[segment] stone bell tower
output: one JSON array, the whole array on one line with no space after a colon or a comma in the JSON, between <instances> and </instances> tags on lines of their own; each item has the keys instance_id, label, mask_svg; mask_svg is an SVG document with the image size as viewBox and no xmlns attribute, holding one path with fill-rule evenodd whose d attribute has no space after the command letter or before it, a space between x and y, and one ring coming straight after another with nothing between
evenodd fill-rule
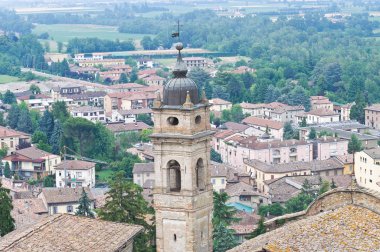
<instances>
[{"instance_id":1,"label":"stone bell tower","mask_svg":"<svg viewBox=\"0 0 380 252\"><path fill-rule=\"evenodd\" d=\"M164 86L163 100L159 93L153 105L154 117L154 131L151 137L154 145L155 169L154 206L156 213L156 221L157 251L164 252L186 252L197 251L207 252L212 251L212 216L213 200L212 187L210 179L210 172L208 168L210 161L210 141L213 134L210 127L209 114L210 107L203 91L200 98L198 88L194 81L186 77L187 73L187 68L181 57L182 44L178 43L176 48L179 52L176 65L173 73L174 77Z\"/></svg>"}]
</instances>

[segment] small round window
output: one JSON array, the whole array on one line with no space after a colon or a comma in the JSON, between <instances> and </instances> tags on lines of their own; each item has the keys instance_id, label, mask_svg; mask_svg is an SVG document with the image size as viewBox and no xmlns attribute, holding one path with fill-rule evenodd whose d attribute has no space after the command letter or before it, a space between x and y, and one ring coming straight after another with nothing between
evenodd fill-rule
<instances>
[{"instance_id":1,"label":"small round window","mask_svg":"<svg viewBox=\"0 0 380 252\"><path fill-rule=\"evenodd\" d=\"M201 116L199 115L195 117L195 122L196 124L200 124L201 122Z\"/></svg>"},{"instance_id":2,"label":"small round window","mask_svg":"<svg viewBox=\"0 0 380 252\"><path fill-rule=\"evenodd\" d=\"M174 125L174 126L179 124L179 122L178 118L174 117L169 117L167 120L167 121L170 125Z\"/></svg>"}]
</instances>

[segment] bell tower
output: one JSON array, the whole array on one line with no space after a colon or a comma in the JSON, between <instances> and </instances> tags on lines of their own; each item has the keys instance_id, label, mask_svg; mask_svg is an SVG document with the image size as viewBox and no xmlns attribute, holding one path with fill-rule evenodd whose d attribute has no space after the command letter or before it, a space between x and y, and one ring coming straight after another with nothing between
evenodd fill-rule
<instances>
[{"instance_id":1,"label":"bell tower","mask_svg":"<svg viewBox=\"0 0 380 252\"><path fill-rule=\"evenodd\" d=\"M186 77L187 73L187 68L181 57L182 44L178 43L176 47L178 54L177 62L173 73L174 77L164 86L163 97L158 94L153 106L154 118L154 131L151 137L154 145L155 169L154 206L156 214L156 233L157 251L164 252L202 252L212 252L212 219L213 197L209 168L210 158L210 141L213 134L209 120L210 106L204 92L200 96L198 88L194 81Z\"/></svg>"}]
</instances>

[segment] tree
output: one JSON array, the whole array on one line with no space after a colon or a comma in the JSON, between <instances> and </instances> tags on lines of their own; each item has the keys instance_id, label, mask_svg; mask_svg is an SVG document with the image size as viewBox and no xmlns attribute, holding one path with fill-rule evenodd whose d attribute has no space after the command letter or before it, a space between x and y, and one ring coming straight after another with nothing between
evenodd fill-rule
<instances>
[{"instance_id":1,"label":"tree","mask_svg":"<svg viewBox=\"0 0 380 252\"><path fill-rule=\"evenodd\" d=\"M43 187L55 187L56 184L55 179L55 175L47 175L49 176L45 176L43 180Z\"/></svg>"},{"instance_id":2,"label":"tree","mask_svg":"<svg viewBox=\"0 0 380 252\"><path fill-rule=\"evenodd\" d=\"M12 104L12 105L7 117L7 122L10 128L15 129L17 128L18 120L20 114L20 110L17 104Z\"/></svg>"},{"instance_id":3,"label":"tree","mask_svg":"<svg viewBox=\"0 0 380 252\"><path fill-rule=\"evenodd\" d=\"M14 94L14 93L9 90L7 90L3 96L3 103L7 104L11 104L16 103L16 98Z\"/></svg>"},{"instance_id":4,"label":"tree","mask_svg":"<svg viewBox=\"0 0 380 252\"><path fill-rule=\"evenodd\" d=\"M63 131L60 121L56 120L54 124L54 128L50 140L49 138L49 142L52 147L52 153L57 155L60 154L61 144L62 143Z\"/></svg>"},{"instance_id":5,"label":"tree","mask_svg":"<svg viewBox=\"0 0 380 252\"><path fill-rule=\"evenodd\" d=\"M154 230L152 226L147 223L146 218L147 214L152 213L142 195L142 188L135 184L126 180L124 172L117 172L114 177L110 182L110 189L107 193L106 202L104 206L98 210L98 215L100 219L111 221L140 225L145 228L145 232L140 234L135 240L134 245L134 251L151 251L152 249L148 242L152 240L154 236Z\"/></svg>"},{"instance_id":6,"label":"tree","mask_svg":"<svg viewBox=\"0 0 380 252\"><path fill-rule=\"evenodd\" d=\"M204 88L206 89L206 85L210 85L211 78L210 74L203 69L197 67L197 68L190 69L192 70L188 73L188 77L192 79L197 85L199 89L200 90ZM206 95L207 97L207 92L205 89Z\"/></svg>"},{"instance_id":7,"label":"tree","mask_svg":"<svg viewBox=\"0 0 380 252\"><path fill-rule=\"evenodd\" d=\"M0 183L0 232L0 236L3 236L12 231L15 229L14 220L11 215L11 212L13 208L12 204L12 200L9 195L9 191L6 189L2 187L1 180Z\"/></svg>"},{"instance_id":8,"label":"tree","mask_svg":"<svg viewBox=\"0 0 380 252\"><path fill-rule=\"evenodd\" d=\"M79 150L80 155L89 156L92 148L94 143L94 139L95 124L87 119L83 118L75 117L77 118L70 118L65 122L64 127L64 138L65 144L69 147L74 150Z\"/></svg>"},{"instance_id":9,"label":"tree","mask_svg":"<svg viewBox=\"0 0 380 252\"><path fill-rule=\"evenodd\" d=\"M216 252L224 252L233 248L238 245L237 239L236 238L234 234L235 232L232 230L228 228L224 224L220 223L220 224L214 226L213 235L213 251Z\"/></svg>"},{"instance_id":10,"label":"tree","mask_svg":"<svg viewBox=\"0 0 380 252\"><path fill-rule=\"evenodd\" d=\"M124 73L122 73L120 74L119 83L128 83L129 80L128 79L126 74Z\"/></svg>"},{"instance_id":11,"label":"tree","mask_svg":"<svg viewBox=\"0 0 380 252\"><path fill-rule=\"evenodd\" d=\"M79 205L75 215L88 217L92 218L96 217L91 209L91 203L87 193L86 192L84 188L82 188L82 194L80 199L79 200Z\"/></svg>"},{"instance_id":12,"label":"tree","mask_svg":"<svg viewBox=\"0 0 380 252\"><path fill-rule=\"evenodd\" d=\"M303 117L301 122L299 124L300 127L306 127L307 125L306 117Z\"/></svg>"},{"instance_id":13,"label":"tree","mask_svg":"<svg viewBox=\"0 0 380 252\"><path fill-rule=\"evenodd\" d=\"M40 89L37 85L33 84L29 87L29 92L30 90L33 94L37 95L35 94L41 94L41 90Z\"/></svg>"},{"instance_id":14,"label":"tree","mask_svg":"<svg viewBox=\"0 0 380 252\"><path fill-rule=\"evenodd\" d=\"M43 142L41 139L37 144L38 145L36 145L38 149L51 153L52 152L52 148L47 142Z\"/></svg>"},{"instance_id":15,"label":"tree","mask_svg":"<svg viewBox=\"0 0 380 252\"><path fill-rule=\"evenodd\" d=\"M241 122L244 118L243 110L242 109L240 105L236 104L234 104L231 109L231 116L230 116L232 121L235 122Z\"/></svg>"},{"instance_id":16,"label":"tree","mask_svg":"<svg viewBox=\"0 0 380 252\"><path fill-rule=\"evenodd\" d=\"M58 119L61 123L64 123L69 117L69 113L67 109L66 103L63 101L56 101L52 106L52 112L54 119Z\"/></svg>"},{"instance_id":17,"label":"tree","mask_svg":"<svg viewBox=\"0 0 380 252\"><path fill-rule=\"evenodd\" d=\"M254 238L260 235L265 233L266 232L266 228L264 222L264 218L262 215L259 222L258 221L258 225L257 228L247 237L250 239Z\"/></svg>"},{"instance_id":18,"label":"tree","mask_svg":"<svg viewBox=\"0 0 380 252\"><path fill-rule=\"evenodd\" d=\"M47 138L50 139L54 129L54 120L53 115L49 110L45 110L42 117L40 118L39 125L39 129L46 134Z\"/></svg>"},{"instance_id":19,"label":"tree","mask_svg":"<svg viewBox=\"0 0 380 252\"><path fill-rule=\"evenodd\" d=\"M236 209L232 206L230 206L226 205L227 200L228 202L229 196L224 192L218 193L214 191L213 194L214 209L212 221L213 225L216 226L219 224L224 224L228 226L237 221L238 221L238 219L234 217L236 213Z\"/></svg>"},{"instance_id":20,"label":"tree","mask_svg":"<svg viewBox=\"0 0 380 252\"><path fill-rule=\"evenodd\" d=\"M294 137L295 133L293 128L290 122L286 122L284 125L283 133L283 137L285 140L290 139L292 139Z\"/></svg>"},{"instance_id":21,"label":"tree","mask_svg":"<svg viewBox=\"0 0 380 252\"><path fill-rule=\"evenodd\" d=\"M355 152L359 152L363 149L361 141L358 138L355 134L352 134L348 144L348 153L353 154L357 153Z\"/></svg>"},{"instance_id":22,"label":"tree","mask_svg":"<svg viewBox=\"0 0 380 252\"><path fill-rule=\"evenodd\" d=\"M150 136L153 132L153 130L151 129L145 129L141 131L140 134L140 138L141 142L150 142Z\"/></svg>"},{"instance_id":23,"label":"tree","mask_svg":"<svg viewBox=\"0 0 380 252\"><path fill-rule=\"evenodd\" d=\"M20 131L31 134L32 132L33 134L33 126L29 111L30 110L24 109L22 110L21 110L19 118L17 125L17 129Z\"/></svg>"},{"instance_id":24,"label":"tree","mask_svg":"<svg viewBox=\"0 0 380 252\"><path fill-rule=\"evenodd\" d=\"M6 126L6 122L4 118L4 113L2 112L0 112L0 126Z\"/></svg>"},{"instance_id":25,"label":"tree","mask_svg":"<svg viewBox=\"0 0 380 252\"><path fill-rule=\"evenodd\" d=\"M63 48L63 43L59 41L58 43L57 41L57 47L58 53L61 53Z\"/></svg>"},{"instance_id":26,"label":"tree","mask_svg":"<svg viewBox=\"0 0 380 252\"><path fill-rule=\"evenodd\" d=\"M7 178L11 178L12 174L11 170L10 169L9 163L7 162L6 161L4 168L4 176Z\"/></svg>"},{"instance_id":27,"label":"tree","mask_svg":"<svg viewBox=\"0 0 380 252\"><path fill-rule=\"evenodd\" d=\"M221 121L224 122L232 121L231 120L231 112L230 110L226 110L226 109L222 111Z\"/></svg>"},{"instance_id":28,"label":"tree","mask_svg":"<svg viewBox=\"0 0 380 252\"><path fill-rule=\"evenodd\" d=\"M356 98L355 103L352 107L350 113L350 119L356 120L359 122L363 124L365 123L365 114L364 109L366 106L367 105L364 99L364 97L362 93L361 92L357 94Z\"/></svg>"},{"instance_id":29,"label":"tree","mask_svg":"<svg viewBox=\"0 0 380 252\"><path fill-rule=\"evenodd\" d=\"M309 195L304 193L300 193L299 195L288 200L285 204L286 212L289 213L293 213L305 210L314 199L313 197Z\"/></svg>"},{"instance_id":30,"label":"tree","mask_svg":"<svg viewBox=\"0 0 380 252\"><path fill-rule=\"evenodd\" d=\"M309 134L308 138L311 140L314 139L316 139L317 135L315 128L311 128Z\"/></svg>"},{"instance_id":31,"label":"tree","mask_svg":"<svg viewBox=\"0 0 380 252\"><path fill-rule=\"evenodd\" d=\"M319 193L317 194L321 195L326 192L330 189L330 184L327 180L323 180L321 185L320 186Z\"/></svg>"},{"instance_id":32,"label":"tree","mask_svg":"<svg viewBox=\"0 0 380 252\"><path fill-rule=\"evenodd\" d=\"M150 115L148 114L140 114L138 115L137 116L137 121L141 121L151 126L153 126L153 122Z\"/></svg>"},{"instance_id":33,"label":"tree","mask_svg":"<svg viewBox=\"0 0 380 252\"><path fill-rule=\"evenodd\" d=\"M45 133L39 130L38 130L34 132L32 136L32 142L33 144L38 143L41 141L45 143L49 142L48 141L48 139Z\"/></svg>"},{"instance_id":34,"label":"tree","mask_svg":"<svg viewBox=\"0 0 380 252\"><path fill-rule=\"evenodd\" d=\"M333 189L337 188L336 184L335 183L334 179L332 179L330 188Z\"/></svg>"},{"instance_id":35,"label":"tree","mask_svg":"<svg viewBox=\"0 0 380 252\"><path fill-rule=\"evenodd\" d=\"M221 158L221 155L212 148L211 151L210 159L215 162L221 163L223 162Z\"/></svg>"}]
</instances>

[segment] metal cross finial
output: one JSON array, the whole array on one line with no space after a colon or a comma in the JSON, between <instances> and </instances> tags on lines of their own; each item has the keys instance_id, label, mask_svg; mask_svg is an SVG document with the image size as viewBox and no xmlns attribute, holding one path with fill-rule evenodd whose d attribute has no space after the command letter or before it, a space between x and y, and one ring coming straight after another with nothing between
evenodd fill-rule
<instances>
[{"instance_id":1,"label":"metal cross finial","mask_svg":"<svg viewBox=\"0 0 380 252\"><path fill-rule=\"evenodd\" d=\"M181 27L179 20L177 22L177 32L172 33L172 38L178 37L179 40L180 34L180 25Z\"/></svg>"}]
</instances>

